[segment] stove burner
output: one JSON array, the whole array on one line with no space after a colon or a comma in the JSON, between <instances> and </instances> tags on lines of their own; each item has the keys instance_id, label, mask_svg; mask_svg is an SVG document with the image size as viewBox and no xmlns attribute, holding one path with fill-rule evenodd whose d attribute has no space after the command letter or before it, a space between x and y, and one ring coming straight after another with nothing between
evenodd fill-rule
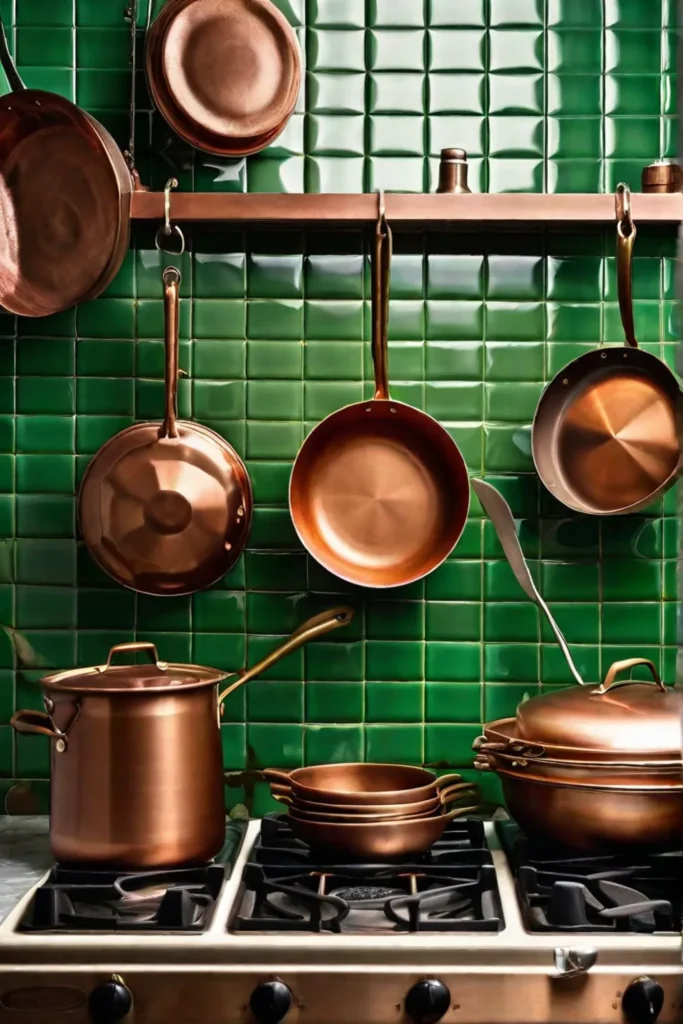
<instances>
[{"instance_id":1,"label":"stove burner","mask_svg":"<svg viewBox=\"0 0 683 1024\"><path fill-rule=\"evenodd\" d=\"M486 846L482 821L463 819L449 824L442 839L413 864L320 864L307 846L293 837L286 816L269 816L263 820L260 834L243 876L244 892L231 928L236 931L268 932L287 931L388 934L422 931L498 931L502 926L502 913L491 855Z\"/></svg>"},{"instance_id":2,"label":"stove burner","mask_svg":"<svg viewBox=\"0 0 683 1024\"><path fill-rule=\"evenodd\" d=\"M637 855L634 861L625 855L570 856L565 852L533 845L513 821L497 822L497 830L515 878L518 898L525 923L531 931L612 932L627 933L679 933L683 911L683 853Z\"/></svg>"}]
</instances>

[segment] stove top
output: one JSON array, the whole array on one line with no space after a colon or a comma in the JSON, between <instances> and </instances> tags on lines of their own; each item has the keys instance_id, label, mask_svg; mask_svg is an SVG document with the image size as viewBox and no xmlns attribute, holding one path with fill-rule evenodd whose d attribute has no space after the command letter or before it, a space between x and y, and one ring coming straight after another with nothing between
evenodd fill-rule
<instances>
[{"instance_id":1,"label":"stove top","mask_svg":"<svg viewBox=\"0 0 683 1024\"><path fill-rule=\"evenodd\" d=\"M266 816L243 873L244 891L230 926L235 932L294 931L343 933L464 932L498 932L503 926L503 916L492 856L486 842L483 822L473 819L450 822L441 839L422 856L409 863L322 863L308 846L295 838L285 815Z\"/></svg>"},{"instance_id":2,"label":"stove top","mask_svg":"<svg viewBox=\"0 0 683 1024\"><path fill-rule=\"evenodd\" d=\"M533 845L513 820L496 822L496 829L515 879L517 896L525 925L530 931L571 932L606 932L652 934L656 933L677 934L681 931L683 912L683 852L624 855L597 855L573 854Z\"/></svg>"}]
</instances>

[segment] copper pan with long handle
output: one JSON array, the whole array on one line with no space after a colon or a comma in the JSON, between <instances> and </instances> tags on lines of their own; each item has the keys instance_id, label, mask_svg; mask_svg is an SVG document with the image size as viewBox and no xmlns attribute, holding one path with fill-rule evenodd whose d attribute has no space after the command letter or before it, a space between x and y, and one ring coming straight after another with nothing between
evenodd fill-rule
<instances>
[{"instance_id":1,"label":"copper pan with long handle","mask_svg":"<svg viewBox=\"0 0 683 1024\"><path fill-rule=\"evenodd\" d=\"M385 217L382 195L376 224L372 265L372 350L375 379L375 398L342 408L325 418L308 435L296 458L290 479L289 506L296 532L311 555L330 572L348 582L383 589L407 584L428 575L448 557L461 535L468 515L470 491L467 469L460 450L446 429L425 412L391 398L388 381L388 328L391 231Z\"/></svg>"},{"instance_id":2,"label":"copper pan with long handle","mask_svg":"<svg viewBox=\"0 0 683 1024\"><path fill-rule=\"evenodd\" d=\"M547 386L538 404L532 427L532 451L537 472L548 490L563 504L576 511L597 515L633 513L651 504L677 480L680 457L679 426L682 393L676 375L656 356L639 347L635 336L632 300L632 254L637 231L631 217L629 188L622 184L617 188L617 277L619 304L626 346L608 346L584 354L563 368Z\"/></svg>"},{"instance_id":3,"label":"copper pan with long handle","mask_svg":"<svg viewBox=\"0 0 683 1024\"><path fill-rule=\"evenodd\" d=\"M245 464L228 441L206 426L177 419L178 335L180 272L173 266L163 271L165 322L164 419L160 422L137 423L118 433L105 444L87 466L79 491L78 514L83 538L98 565L121 584L139 592L165 596L193 593L214 583L229 571L242 553L250 532L253 500L250 480Z\"/></svg>"},{"instance_id":4,"label":"copper pan with long handle","mask_svg":"<svg viewBox=\"0 0 683 1024\"><path fill-rule=\"evenodd\" d=\"M0 18L0 61L12 91L0 98L0 304L11 313L35 318L53 314L101 294L121 267L129 241L130 197L135 183L123 155L106 129L72 102L54 93L26 88L10 55L4 25Z\"/></svg>"},{"instance_id":5,"label":"copper pan with long handle","mask_svg":"<svg viewBox=\"0 0 683 1024\"><path fill-rule=\"evenodd\" d=\"M348 624L354 615L349 607L335 607L312 617L257 664L232 677L217 669L160 661L154 644L142 642L116 645L104 664L57 673L42 679L46 711L22 710L15 713L11 723L17 732L48 737L51 742L51 803L50 844L53 857L62 864L85 864L130 869L167 867L210 860L221 849L225 834L225 809L221 731L220 711L226 696L304 644ZM120 655L139 651L151 659L144 665L116 664Z\"/></svg>"}]
</instances>

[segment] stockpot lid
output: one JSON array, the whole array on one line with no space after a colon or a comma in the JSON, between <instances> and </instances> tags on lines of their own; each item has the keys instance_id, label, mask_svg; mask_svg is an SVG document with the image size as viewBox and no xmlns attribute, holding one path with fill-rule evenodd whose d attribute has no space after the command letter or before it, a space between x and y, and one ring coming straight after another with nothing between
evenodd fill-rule
<instances>
[{"instance_id":1,"label":"stockpot lid","mask_svg":"<svg viewBox=\"0 0 683 1024\"><path fill-rule=\"evenodd\" d=\"M575 686L531 698L519 705L516 715L516 733L518 738L564 748L618 755L620 759L646 754L681 761L683 739L682 728L683 698L681 692L663 684L653 663L645 659L630 659L612 664L601 686ZM653 677L653 683L618 679L616 675L638 665L646 665Z\"/></svg>"},{"instance_id":2,"label":"stockpot lid","mask_svg":"<svg viewBox=\"0 0 683 1024\"><path fill-rule=\"evenodd\" d=\"M227 673L211 668L189 664L160 662L155 644L144 642L118 644L111 648L106 664L64 671L43 678L40 683L47 689L54 692L114 694L112 693L131 694L167 693L171 689L193 689L216 684L227 677ZM151 663L139 665L112 665L113 656L125 652L143 652L149 655Z\"/></svg>"}]
</instances>

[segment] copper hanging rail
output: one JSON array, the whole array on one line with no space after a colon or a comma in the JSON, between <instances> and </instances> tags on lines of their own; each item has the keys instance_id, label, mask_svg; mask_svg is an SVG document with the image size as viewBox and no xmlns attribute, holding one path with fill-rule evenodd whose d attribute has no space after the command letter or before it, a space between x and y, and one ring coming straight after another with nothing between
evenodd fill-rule
<instances>
[{"instance_id":1,"label":"copper hanging rail","mask_svg":"<svg viewBox=\"0 0 683 1024\"><path fill-rule=\"evenodd\" d=\"M548 194L526 193L470 194L406 194L386 195L386 214L392 224L447 224L471 222L522 227L527 224L566 225L610 225L614 223L614 199L612 194ZM173 220L205 222L281 223L372 224L376 218L376 196L372 194L191 193L176 192L173 201ZM683 218L683 197L682 193L659 194L633 193L632 198L633 217L640 223L679 223ZM164 193L139 190L132 195L132 219L162 221L164 214Z\"/></svg>"}]
</instances>

